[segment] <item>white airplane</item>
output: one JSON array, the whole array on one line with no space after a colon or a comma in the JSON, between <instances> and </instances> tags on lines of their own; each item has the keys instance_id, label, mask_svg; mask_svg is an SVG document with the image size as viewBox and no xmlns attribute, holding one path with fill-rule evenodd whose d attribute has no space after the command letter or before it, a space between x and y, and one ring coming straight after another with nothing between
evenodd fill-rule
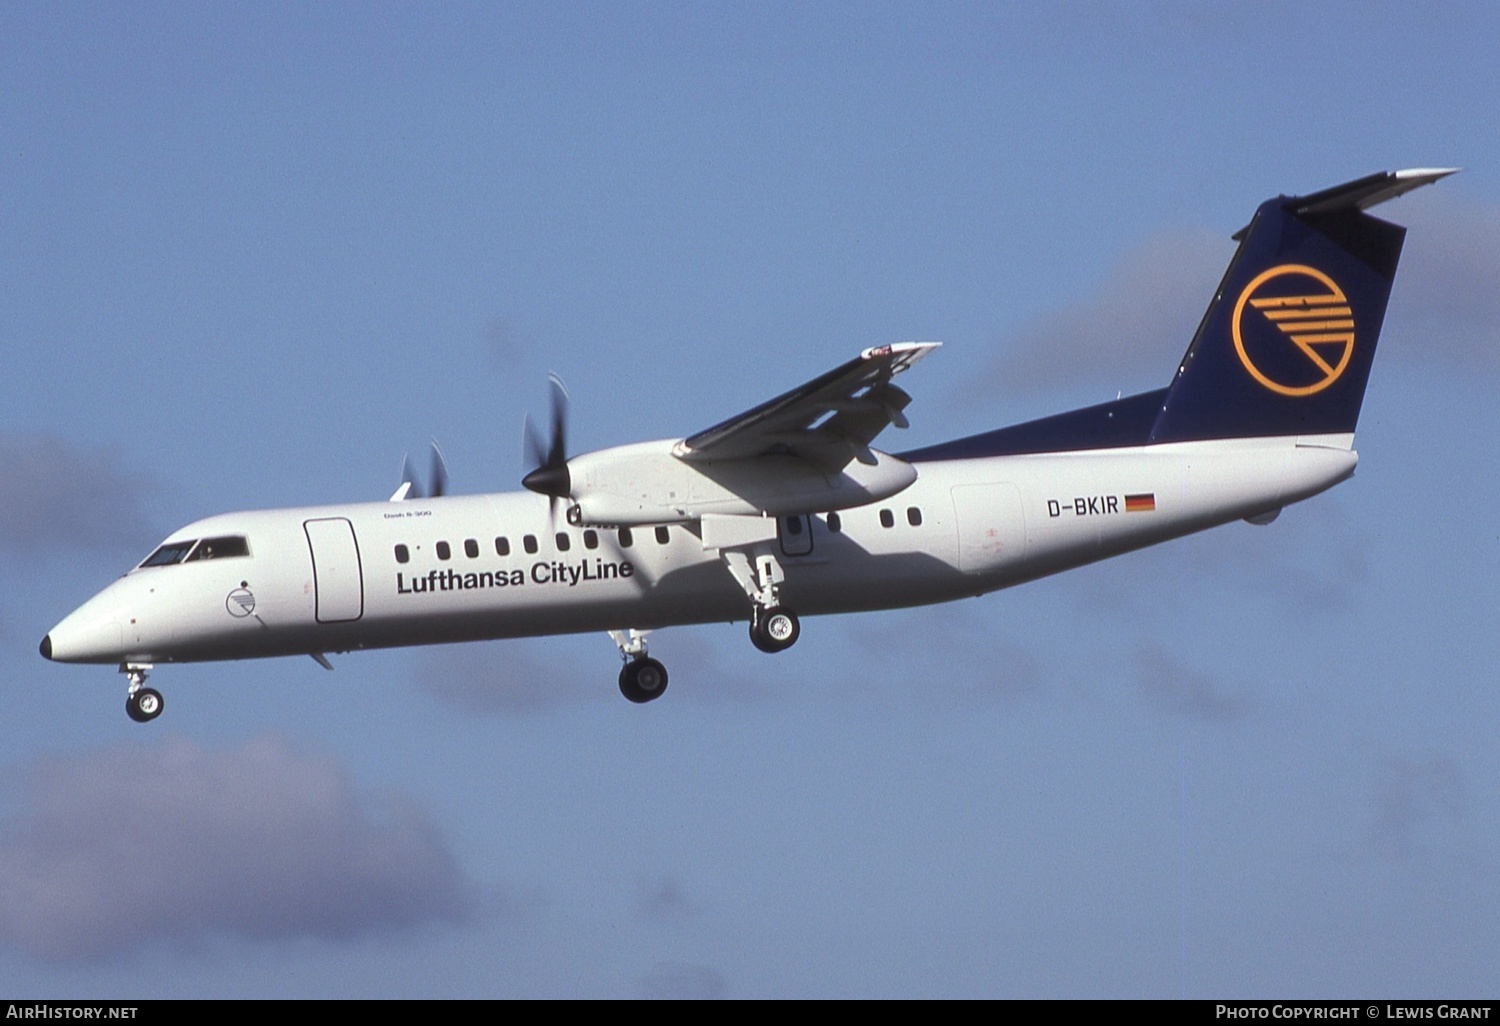
<instances>
[{"instance_id":1,"label":"white airplane","mask_svg":"<svg viewBox=\"0 0 1500 1026\"><path fill-rule=\"evenodd\" d=\"M536 464L520 493L444 496L446 476L436 452L430 497L421 495L409 474L388 502L233 513L198 521L173 533L141 563L62 620L39 644L42 656L61 662L117 664L128 680L127 713L140 722L160 715L163 696L143 684L154 664L307 654L330 670L327 652L607 630L624 660L618 687L631 702L651 702L668 686L665 667L647 654L646 632L671 625L748 620L751 641L764 652L784 651L799 638L799 616L905 607L975 596L1235 520L1267 525L1286 504L1309 498L1348 478L1355 470L1354 431L1406 229L1365 214L1365 209L1453 173L1449 168L1376 174L1302 197L1279 197L1261 204L1168 387L894 456L870 447L887 425L905 428L909 396L892 381L938 345L912 341L877 347L798 388L695 435L566 456L563 393L555 381L551 438L532 441Z\"/></svg>"}]
</instances>

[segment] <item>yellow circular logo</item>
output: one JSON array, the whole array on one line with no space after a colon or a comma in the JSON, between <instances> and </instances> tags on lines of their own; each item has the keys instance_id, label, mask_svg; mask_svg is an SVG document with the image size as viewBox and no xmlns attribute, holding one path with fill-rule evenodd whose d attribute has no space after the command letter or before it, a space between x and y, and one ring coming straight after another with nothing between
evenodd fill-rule
<instances>
[{"instance_id":1,"label":"yellow circular logo","mask_svg":"<svg viewBox=\"0 0 1500 1026\"><path fill-rule=\"evenodd\" d=\"M1327 274L1307 265L1283 264L1260 273L1244 288L1236 303L1232 319L1232 337L1238 357L1249 374L1265 388L1282 395L1300 397L1318 393L1336 382L1348 365L1354 351L1355 327L1351 308L1343 291Z\"/></svg>"}]
</instances>

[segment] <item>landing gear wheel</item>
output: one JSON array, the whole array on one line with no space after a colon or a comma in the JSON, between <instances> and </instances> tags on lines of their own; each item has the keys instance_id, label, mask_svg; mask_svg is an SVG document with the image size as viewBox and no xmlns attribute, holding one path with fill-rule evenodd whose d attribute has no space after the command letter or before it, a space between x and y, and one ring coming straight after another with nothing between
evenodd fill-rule
<instances>
[{"instance_id":1,"label":"landing gear wheel","mask_svg":"<svg viewBox=\"0 0 1500 1026\"><path fill-rule=\"evenodd\" d=\"M619 678L619 685L622 695L631 702L642 704L660 697L667 687L668 679L667 671L661 662L648 657L629 660L622 669Z\"/></svg>"},{"instance_id":2,"label":"landing gear wheel","mask_svg":"<svg viewBox=\"0 0 1500 1026\"><path fill-rule=\"evenodd\" d=\"M127 698L126 709L128 715L133 721L143 723L155 719L163 710L163 699L161 694L153 688L143 687L130 693Z\"/></svg>"},{"instance_id":3,"label":"landing gear wheel","mask_svg":"<svg viewBox=\"0 0 1500 1026\"><path fill-rule=\"evenodd\" d=\"M800 635L800 624L796 615L790 610L783 607L774 607L760 612L752 622L750 628L750 637L752 642L759 650L769 653L777 653L789 648L795 643Z\"/></svg>"}]
</instances>

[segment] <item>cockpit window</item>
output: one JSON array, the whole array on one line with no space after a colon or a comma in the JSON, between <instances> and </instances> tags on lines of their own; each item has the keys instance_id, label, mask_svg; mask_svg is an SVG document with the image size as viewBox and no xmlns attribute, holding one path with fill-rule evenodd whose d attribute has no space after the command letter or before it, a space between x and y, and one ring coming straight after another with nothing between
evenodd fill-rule
<instances>
[{"instance_id":1,"label":"cockpit window","mask_svg":"<svg viewBox=\"0 0 1500 1026\"><path fill-rule=\"evenodd\" d=\"M243 536L223 536L210 538L165 543L140 564L141 568L156 567L203 560L249 556L248 539Z\"/></svg>"},{"instance_id":2,"label":"cockpit window","mask_svg":"<svg viewBox=\"0 0 1500 1026\"><path fill-rule=\"evenodd\" d=\"M144 561L139 565L143 568L169 565L181 562L192 547L196 544L196 540L189 540L163 544Z\"/></svg>"},{"instance_id":3,"label":"cockpit window","mask_svg":"<svg viewBox=\"0 0 1500 1026\"><path fill-rule=\"evenodd\" d=\"M249 556L247 539L243 536L223 536L225 537L206 538L200 541L187 558L188 562L212 559Z\"/></svg>"}]
</instances>

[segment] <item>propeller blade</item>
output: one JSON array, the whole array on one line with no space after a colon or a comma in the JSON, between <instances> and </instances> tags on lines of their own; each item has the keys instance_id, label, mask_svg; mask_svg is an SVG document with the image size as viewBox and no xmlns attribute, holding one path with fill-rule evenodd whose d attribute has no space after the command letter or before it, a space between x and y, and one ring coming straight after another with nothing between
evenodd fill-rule
<instances>
[{"instance_id":1,"label":"propeller blade","mask_svg":"<svg viewBox=\"0 0 1500 1026\"><path fill-rule=\"evenodd\" d=\"M407 486L403 497L407 499L419 499L424 497L422 489L413 472L409 453L404 453L401 474L401 484Z\"/></svg>"},{"instance_id":2,"label":"propeller blade","mask_svg":"<svg viewBox=\"0 0 1500 1026\"><path fill-rule=\"evenodd\" d=\"M434 438L431 442L431 464L429 480L430 484L430 496L435 497L443 496L448 493L449 475L445 460L437 443Z\"/></svg>"},{"instance_id":3,"label":"propeller blade","mask_svg":"<svg viewBox=\"0 0 1500 1026\"><path fill-rule=\"evenodd\" d=\"M547 463L547 456L546 447L543 441L530 423L529 414L523 419L523 442L527 465L535 468L539 468Z\"/></svg>"},{"instance_id":4,"label":"propeller blade","mask_svg":"<svg viewBox=\"0 0 1500 1026\"><path fill-rule=\"evenodd\" d=\"M564 384L558 375L551 373L549 379L551 386L551 437L547 461L548 465L559 465L567 462L566 427L568 409L569 395Z\"/></svg>"},{"instance_id":5,"label":"propeller blade","mask_svg":"<svg viewBox=\"0 0 1500 1026\"><path fill-rule=\"evenodd\" d=\"M523 486L540 494L547 495L553 500L548 506L555 511L556 500L570 498L571 482L567 462L566 425L569 396L564 384L555 373L548 376L551 384L550 437L544 442L530 425L529 417L524 421L523 432L529 461L534 467L522 479Z\"/></svg>"}]
</instances>

